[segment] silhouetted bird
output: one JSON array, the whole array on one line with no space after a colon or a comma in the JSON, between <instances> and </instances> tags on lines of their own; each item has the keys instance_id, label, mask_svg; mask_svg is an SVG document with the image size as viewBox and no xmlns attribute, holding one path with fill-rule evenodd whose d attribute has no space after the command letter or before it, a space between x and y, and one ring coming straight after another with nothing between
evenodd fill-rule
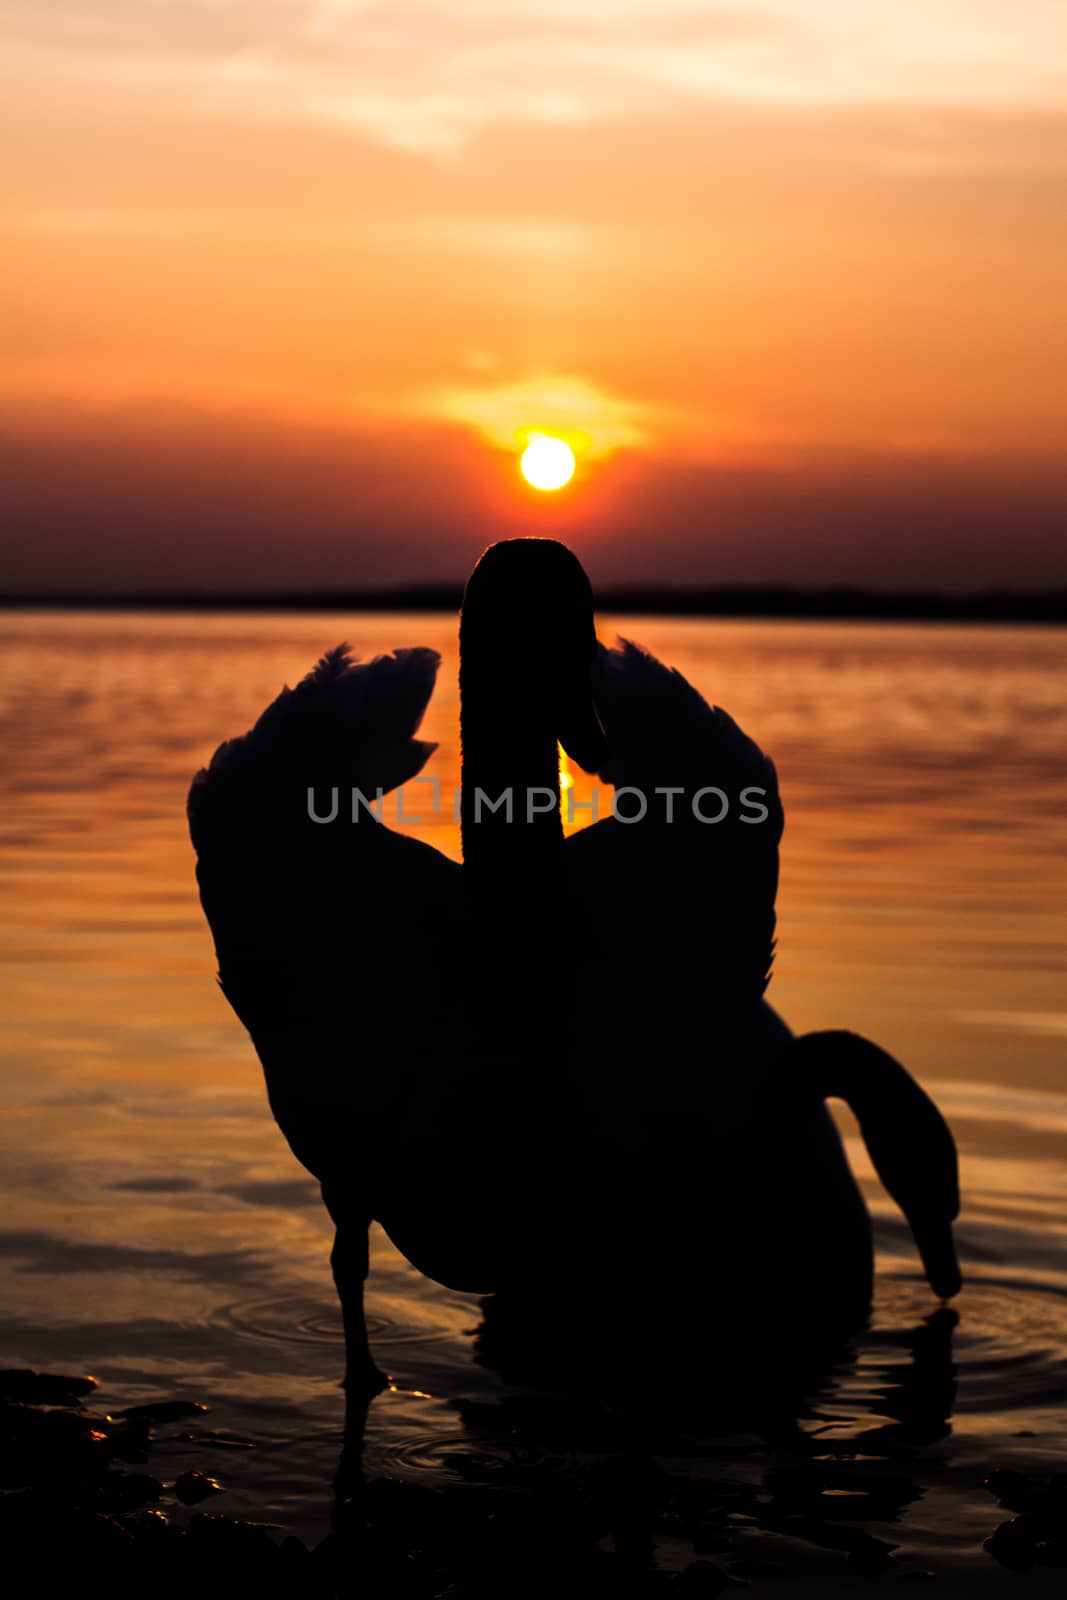
<instances>
[{"instance_id":1,"label":"silhouetted bird","mask_svg":"<svg viewBox=\"0 0 1067 1600\"><path fill-rule=\"evenodd\" d=\"M457 1289L543 1299L564 1294L620 1306L632 1351L652 1336L653 1307L716 1305L723 1324L766 1327L777 1304L791 1331L838 1334L863 1322L872 1292L869 1218L824 1101L837 1094L853 1107L882 1180L908 1215L934 1290L945 1296L959 1288L950 1228L957 1209L954 1143L934 1105L890 1056L848 1033L792 1035L762 998L771 965L781 809L773 766L728 716L637 646L598 646L588 580L572 553L550 540L512 540L489 548L467 584L461 627L463 868L422 842L387 829L365 803L418 775L434 747L416 738L440 661L420 648L358 664L341 645L270 705L247 735L223 744L190 788L189 818L203 905L215 938L220 984L260 1053L272 1109L297 1158L318 1178L337 1233L332 1262L344 1314L349 1392L381 1384L367 1346L362 1300L371 1219L422 1272ZM617 812L563 841L557 741L580 766L614 784Z\"/></svg>"}]
</instances>

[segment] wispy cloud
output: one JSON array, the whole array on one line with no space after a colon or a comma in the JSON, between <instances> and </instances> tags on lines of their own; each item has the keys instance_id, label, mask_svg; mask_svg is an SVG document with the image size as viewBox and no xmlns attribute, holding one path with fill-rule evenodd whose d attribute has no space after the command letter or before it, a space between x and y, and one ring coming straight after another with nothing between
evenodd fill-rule
<instances>
[{"instance_id":1,"label":"wispy cloud","mask_svg":"<svg viewBox=\"0 0 1067 1600\"><path fill-rule=\"evenodd\" d=\"M13 44L51 57L53 68L79 78L130 85L133 79L242 115L319 118L355 128L398 148L447 158L488 127L517 121L578 126L633 111L665 108L680 98L794 105L898 104L1031 106L1062 103L1067 87L1062 51L1052 48L1063 17L1057 0L898 0L893 4L858 6L851 0L775 0L774 4L655 6L643 0L575 0L567 5L530 0L427 0L372 5L356 0L163 0L90 0L74 9L64 0L4 0L0 13Z\"/></svg>"}]
</instances>

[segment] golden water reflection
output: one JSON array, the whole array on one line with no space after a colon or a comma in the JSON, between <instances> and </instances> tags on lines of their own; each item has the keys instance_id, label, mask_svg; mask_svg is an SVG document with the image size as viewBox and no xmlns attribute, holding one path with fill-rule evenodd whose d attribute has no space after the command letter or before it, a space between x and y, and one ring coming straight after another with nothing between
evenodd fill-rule
<instances>
[{"instance_id":1,"label":"golden water reflection","mask_svg":"<svg viewBox=\"0 0 1067 1600\"><path fill-rule=\"evenodd\" d=\"M229 1504L298 1526L315 1517L338 1425L339 1325L327 1268L328 1228L313 1184L294 1163L270 1117L253 1052L212 982L212 948L196 899L182 805L191 773L329 645L345 637L365 656L406 643L437 647L445 662L423 732L440 745L427 770L449 797L459 778L456 619L443 616L82 615L47 612L0 621L4 915L0 931L7 1159L0 1187L0 1359L11 1364L87 1364L129 1402L184 1385L265 1445ZM974 1388L961 1381L957 1434L980 1450L1033 1428L1039 1404L1062 1408L1062 1378L1048 1365L1067 1342L1065 1239L1067 860L1067 634L1054 630L626 619L618 628L648 645L729 710L777 761L786 808L778 954L770 997L796 1028L854 1025L894 1051L938 1094L960 1138L966 1207L961 1236L974 1283L961 1301L960 1349L974 1358ZM373 1336L398 1384L371 1411L370 1459L436 1473L462 1428L452 1403L458 1394L497 1394L496 1380L471 1364L472 1302L422 1281L378 1237L370 1309ZM875 1188L885 1296L905 1316L925 1307L905 1233ZM450 803L428 816L421 796L409 828L458 857L458 832ZM589 799L589 780L564 762L575 799Z\"/></svg>"}]
</instances>

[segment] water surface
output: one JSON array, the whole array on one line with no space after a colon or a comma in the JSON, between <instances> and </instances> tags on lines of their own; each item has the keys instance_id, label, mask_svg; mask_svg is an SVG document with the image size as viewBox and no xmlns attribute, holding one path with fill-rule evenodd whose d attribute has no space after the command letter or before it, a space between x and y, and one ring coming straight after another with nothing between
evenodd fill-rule
<instances>
[{"instance_id":1,"label":"water surface","mask_svg":"<svg viewBox=\"0 0 1067 1600\"><path fill-rule=\"evenodd\" d=\"M455 618L440 616L87 615L53 612L0 618L0 714L3 720L3 1005L5 1145L0 1236L0 1364L93 1370L108 1408L174 1393L208 1402L210 1427L245 1436L256 1448L224 1457L170 1438L162 1459L221 1473L228 1491L218 1508L314 1536L325 1529L342 1422L340 1321L328 1269L329 1228L313 1183L294 1162L271 1119L251 1046L214 986L211 944L196 899L182 804L191 773L341 637L366 655L411 642L439 648L445 664L424 732L441 743L428 769L449 791L458 773ZM1002 1578L981 1542L1006 1515L980 1485L994 1464L1047 1473L1062 1466L1067 1427L1065 948L1067 941L1067 632L1032 629L626 619L619 629L652 647L734 715L777 761L786 807L778 955L771 997L795 1028L854 1025L900 1056L938 1097L960 1141L966 1207L959 1231L967 1284L954 1319L936 1316L904 1231L846 1130L879 1226L879 1293L873 1327L799 1420L825 1475L814 1491L821 1515L848 1517L898 1546L898 1567L973 1585ZM367 1426L365 1466L430 1484L537 1485L590 1464L598 1448L574 1432L531 1425L526 1399L474 1358L478 1302L421 1280L377 1235L369 1296L372 1342L396 1384L373 1403ZM686 1440L660 1462L669 1480L740 1486L772 1506L797 1452L740 1432ZM848 1583L843 1554L737 1517L733 1553L767 1559L818 1585ZM909 1492L871 1500L833 1472L904 1461ZM655 1558L668 1569L692 1560L692 1547L668 1518L656 1525ZM458 856L458 834L447 809L420 824L420 834ZM403 1129L386 1131L403 1161Z\"/></svg>"}]
</instances>

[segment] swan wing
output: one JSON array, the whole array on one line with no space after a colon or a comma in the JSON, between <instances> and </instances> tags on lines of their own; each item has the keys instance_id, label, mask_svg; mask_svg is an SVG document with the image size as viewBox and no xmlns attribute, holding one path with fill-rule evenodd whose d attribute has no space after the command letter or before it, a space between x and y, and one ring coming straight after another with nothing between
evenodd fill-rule
<instances>
[{"instance_id":1,"label":"swan wing","mask_svg":"<svg viewBox=\"0 0 1067 1600\"><path fill-rule=\"evenodd\" d=\"M745 1053L730 1043L758 1010L772 966L782 811L774 765L726 712L708 702L683 676L631 641L621 639L613 650L600 645L593 669L594 696L610 752L599 777L614 786L617 813L571 835L566 850L575 898L587 933L579 970L579 1010L604 1057L631 1061L644 1079L638 1098L649 1089L649 1063L674 1062L709 1077L709 1062L720 1064L719 1078L731 1076L728 1060ZM664 1080L665 1104L673 1094Z\"/></svg>"},{"instance_id":2,"label":"swan wing","mask_svg":"<svg viewBox=\"0 0 1067 1600\"><path fill-rule=\"evenodd\" d=\"M379 798L418 773L436 746L416 737L435 682L440 657L430 649L404 649L362 663L342 644L327 653L297 686L283 689L246 734L224 742L190 786L188 815L201 901L214 937L220 986L252 1038L264 1067L272 1108L296 1155L320 1178L352 1162L354 1131L382 1112L403 1110L418 1097L416 1084L453 988L444 956L458 911L460 867L423 842L391 831L376 814Z\"/></svg>"}]
</instances>

